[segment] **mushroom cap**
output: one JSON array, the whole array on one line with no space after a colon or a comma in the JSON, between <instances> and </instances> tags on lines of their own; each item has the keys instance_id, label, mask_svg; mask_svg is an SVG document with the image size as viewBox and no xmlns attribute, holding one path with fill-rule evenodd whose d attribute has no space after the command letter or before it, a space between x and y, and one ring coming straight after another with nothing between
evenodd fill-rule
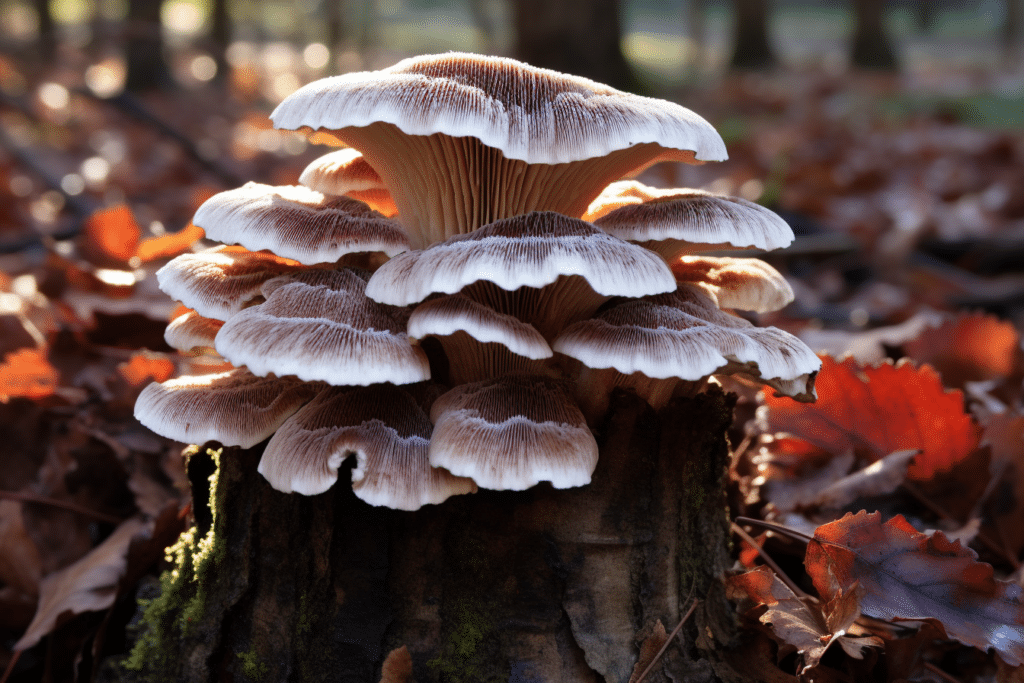
<instances>
[{"instance_id":1,"label":"mushroom cap","mask_svg":"<svg viewBox=\"0 0 1024 683\"><path fill-rule=\"evenodd\" d=\"M160 435L180 442L200 444L209 441L216 441L228 446L251 447L267 438L290 416L326 387L321 383L303 382L293 377L257 377L247 370L241 368L222 373L199 376L186 376L159 383L151 383L141 392L135 406L135 417L145 426Z\"/></svg>"},{"instance_id":2,"label":"mushroom cap","mask_svg":"<svg viewBox=\"0 0 1024 683\"><path fill-rule=\"evenodd\" d=\"M477 488L471 480L454 476L445 470L430 466L427 453L433 424L408 391L389 385L376 385L361 388L329 388L289 419L277 432L266 447L258 469L276 490L313 495L324 492L335 483L339 467L349 455L356 455L357 463L352 475L354 493L369 504L413 511L425 504L439 503L452 495L474 492Z\"/></svg>"},{"instance_id":3,"label":"mushroom cap","mask_svg":"<svg viewBox=\"0 0 1024 683\"><path fill-rule=\"evenodd\" d=\"M538 68L511 59L458 53L409 58L381 71L352 73L311 82L285 99L270 116L276 127L286 129L336 130L379 122L392 124L408 135L427 136L438 133L459 137L472 136L508 157L532 163L557 164L604 156L611 152L644 143L655 143L666 149L685 150L679 160L721 161L727 157L724 143L712 126L692 111L671 102L629 94L589 80Z\"/></svg>"},{"instance_id":4,"label":"mushroom cap","mask_svg":"<svg viewBox=\"0 0 1024 683\"><path fill-rule=\"evenodd\" d=\"M612 368L624 374L639 372L651 378L675 378L693 381L718 373L743 372L777 388L783 384L807 400L813 396L813 377L820 367L820 359L798 338L776 328L757 328L747 321L719 310L709 295L696 286L682 284L676 292L622 303L607 310L595 318L575 324L565 329L553 344L553 350L577 359L590 368Z\"/></svg>"},{"instance_id":5,"label":"mushroom cap","mask_svg":"<svg viewBox=\"0 0 1024 683\"><path fill-rule=\"evenodd\" d=\"M641 242L669 240L694 245L708 245L771 250L788 246L795 239L792 230L785 221L769 209L741 198L715 194L695 189L678 189L669 194L660 193L648 201L623 205L595 219L593 223L606 232L621 239Z\"/></svg>"},{"instance_id":6,"label":"mushroom cap","mask_svg":"<svg viewBox=\"0 0 1024 683\"><path fill-rule=\"evenodd\" d=\"M367 273L346 268L338 270L308 270L276 278L264 284L261 291L266 298L265 302L245 309L227 321L216 337L216 350L235 365L245 365L256 374L295 375L306 380L323 380L335 385L364 385L383 382L403 384L429 379L429 363L422 349L412 345L405 331L409 311L373 302L364 295Z\"/></svg>"},{"instance_id":7,"label":"mushroom cap","mask_svg":"<svg viewBox=\"0 0 1024 683\"><path fill-rule=\"evenodd\" d=\"M349 253L380 251L392 256L409 248L408 238L399 223L378 213L359 200L348 197L329 196L303 186L271 186L250 182L242 187L216 194L201 205L193 219L194 224L204 229L208 238L231 244L240 244L253 251L268 249L274 253L308 265L334 262Z\"/></svg>"},{"instance_id":8,"label":"mushroom cap","mask_svg":"<svg viewBox=\"0 0 1024 683\"><path fill-rule=\"evenodd\" d=\"M586 222L550 212L534 212L497 221L464 235L458 235L421 251L407 252L390 260L374 273L367 286L366 295L383 303L406 305L421 301L432 293L454 293L477 281L488 281L509 292L524 287L540 288L553 283L561 276L577 275L583 277L594 291L605 296L641 296L675 290L675 282L664 260L649 251L606 235Z\"/></svg>"},{"instance_id":9,"label":"mushroom cap","mask_svg":"<svg viewBox=\"0 0 1024 683\"><path fill-rule=\"evenodd\" d=\"M361 152L351 148L345 148L328 153L310 162L302 172L299 178L300 184L322 193L330 195L345 195L352 191L361 191L386 188L378 173L367 163Z\"/></svg>"},{"instance_id":10,"label":"mushroom cap","mask_svg":"<svg viewBox=\"0 0 1024 683\"><path fill-rule=\"evenodd\" d=\"M408 321L407 332L412 339L421 339L427 336L448 337L461 330L481 343L500 343L514 353L532 359L552 358L553 352L541 334L532 326L510 315L500 313L463 295L455 294L433 299L421 304L414 309Z\"/></svg>"},{"instance_id":11,"label":"mushroom cap","mask_svg":"<svg viewBox=\"0 0 1024 683\"><path fill-rule=\"evenodd\" d=\"M696 284L714 297L719 307L751 311L762 313L779 310L794 300L794 293L786 279L773 267L758 259L686 255L679 258L670 264L677 281Z\"/></svg>"},{"instance_id":12,"label":"mushroom cap","mask_svg":"<svg viewBox=\"0 0 1024 683\"><path fill-rule=\"evenodd\" d=\"M678 190L655 188L634 180L630 179L616 181L609 184L601 192L591 203L581 218L589 222L593 222L614 210L624 206L638 204L672 194Z\"/></svg>"},{"instance_id":13,"label":"mushroom cap","mask_svg":"<svg viewBox=\"0 0 1024 683\"><path fill-rule=\"evenodd\" d=\"M253 252L237 247L218 246L198 253L188 253L177 256L157 271L157 281L162 291L191 308L204 317L225 320L239 311L260 295L260 289L267 280L303 268L298 262L262 252Z\"/></svg>"},{"instance_id":14,"label":"mushroom cap","mask_svg":"<svg viewBox=\"0 0 1024 683\"><path fill-rule=\"evenodd\" d=\"M222 321L201 316L196 311L190 311L177 317L169 323L164 333L164 337L169 346L183 352L191 352L198 349L213 349L215 336L223 324Z\"/></svg>"},{"instance_id":15,"label":"mushroom cap","mask_svg":"<svg viewBox=\"0 0 1024 683\"><path fill-rule=\"evenodd\" d=\"M513 375L455 387L435 401L431 410L431 418L435 424L430 444L430 461L432 465L446 468L454 474L470 477L481 487L503 490L523 490L547 480L558 489L588 484L598 459L598 448L583 415L573 400L565 383L551 378L531 375Z\"/></svg>"}]
</instances>

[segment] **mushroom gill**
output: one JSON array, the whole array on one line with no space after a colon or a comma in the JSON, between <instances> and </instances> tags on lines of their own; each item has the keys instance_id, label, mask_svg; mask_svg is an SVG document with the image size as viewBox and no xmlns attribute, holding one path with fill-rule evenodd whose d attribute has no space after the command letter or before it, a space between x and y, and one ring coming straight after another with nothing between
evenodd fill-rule
<instances>
[{"instance_id":1,"label":"mushroom gill","mask_svg":"<svg viewBox=\"0 0 1024 683\"><path fill-rule=\"evenodd\" d=\"M296 187L247 186L212 197L195 217L212 239L243 245L178 256L157 275L162 289L197 312L176 320L167 337L184 351L214 348L239 368L225 375L174 379L145 389L135 412L148 427L171 438L248 447L269 438L259 470L276 489L313 495L333 485L343 459L354 454L353 489L367 503L411 510L478 487L519 490L546 481L558 488L588 484L599 453L589 425L600 419L611 387L630 387L657 407L677 394L699 392L715 373L741 373L801 400L811 400L818 360L799 340L777 329L756 327L727 309L763 311L782 307L792 295L782 275L761 261L701 255L717 249L779 248L793 239L787 224L765 208L738 199L685 189L657 190L619 179L662 159L695 163L726 158L724 144L708 123L680 105L624 93L596 83L503 59L456 53L410 59L382 71L329 78L306 86L285 100L272 116L278 127L304 130L311 140L352 145L312 162Z\"/></svg>"}]
</instances>

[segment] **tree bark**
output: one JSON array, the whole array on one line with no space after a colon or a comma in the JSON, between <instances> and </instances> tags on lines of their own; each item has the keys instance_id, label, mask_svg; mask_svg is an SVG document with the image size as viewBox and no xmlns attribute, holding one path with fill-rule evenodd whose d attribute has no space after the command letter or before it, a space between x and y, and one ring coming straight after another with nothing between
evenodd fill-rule
<instances>
[{"instance_id":1,"label":"tree bark","mask_svg":"<svg viewBox=\"0 0 1024 683\"><path fill-rule=\"evenodd\" d=\"M216 80L220 83L228 82L230 71L230 66L227 60L227 52L232 38L230 9L228 0L214 0L212 6L210 38L217 67Z\"/></svg>"},{"instance_id":2,"label":"tree bark","mask_svg":"<svg viewBox=\"0 0 1024 683\"><path fill-rule=\"evenodd\" d=\"M513 6L516 35L516 57L532 65L581 76L624 90L635 92L639 89L638 79L623 55L621 45L620 0L515 0Z\"/></svg>"},{"instance_id":3,"label":"tree bark","mask_svg":"<svg viewBox=\"0 0 1024 683\"><path fill-rule=\"evenodd\" d=\"M889 36L884 23L885 0L853 0L856 17L856 26L852 42L851 63L858 68L883 71L895 71L898 67L898 62Z\"/></svg>"},{"instance_id":4,"label":"tree bark","mask_svg":"<svg viewBox=\"0 0 1024 683\"><path fill-rule=\"evenodd\" d=\"M54 19L50 0L33 0L33 4L35 8L38 20L38 46L41 58L48 61L52 60L56 53L57 39Z\"/></svg>"},{"instance_id":5,"label":"tree bark","mask_svg":"<svg viewBox=\"0 0 1024 683\"><path fill-rule=\"evenodd\" d=\"M637 658L638 642L659 620L669 631L679 622L691 595L701 600L698 611L647 681L743 680L729 667L726 649L735 636L735 615L718 578L730 563L724 483L729 456L725 432L731 420L734 398L714 389L703 396L673 401L658 415L635 396L615 395L612 415L600 432L601 457L590 486L559 491L545 485L522 492L483 491L411 513L371 507L357 499L343 482L314 498L276 492L256 473L259 450L224 449L210 495L205 484L216 463L201 449L187 463L194 489L197 529L179 561L177 577L165 576L163 595L150 605L145 616L148 628L122 678L143 681L378 681L387 654L405 645L411 655L412 681L554 681L627 683ZM200 505L208 495L215 502L212 509Z\"/></svg>"},{"instance_id":6,"label":"tree bark","mask_svg":"<svg viewBox=\"0 0 1024 683\"><path fill-rule=\"evenodd\" d=\"M1024 37L1024 4L1019 0L1005 0L1005 15L1001 33L1002 61L1006 67L1011 68L1020 60L1023 48L1021 43Z\"/></svg>"},{"instance_id":7,"label":"tree bark","mask_svg":"<svg viewBox=\"0 0 1024 683\"><path fill-rule=\"evenodd\" d=\"M735 18L734 31L735 44L730 64L732 68L754 70L764 70L772 68L777 62L770 42L768 28L769 7L768 0L733 0Z\"/></svg>"}]
</instances>

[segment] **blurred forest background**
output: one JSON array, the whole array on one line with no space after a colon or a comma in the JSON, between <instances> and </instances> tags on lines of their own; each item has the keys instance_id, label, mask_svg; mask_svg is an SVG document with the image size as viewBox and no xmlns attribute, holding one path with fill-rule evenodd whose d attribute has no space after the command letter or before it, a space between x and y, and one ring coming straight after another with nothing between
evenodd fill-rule
<instances>
[{"instance_id":1,"label":"blurred forest background","mask_svg":"<svg viewBox=\"0 0 1024 683\"><path fill-rule=\"evenodd\" d=\"M1024 0L879 0L467 0L459 3L416 0L0 0L0 667L4 681L115 680L138 623L136 597L152 596L164 550L191 519L180 445L149 433L131 416L135 396L148 381L221 368L216 357L178 355L163 340L163 327L181 311L155 285L154 271L175 254L204 246L190 216L209 195L250 181L293 185L306 164L327 150L310 147L301 135L273 130L267 116L278 102L306 82L335 73L382 68L413 54L460 50L506 55L645 94L677 100L709 119L728 142L730 161L703 166L664 164L643 174L650 185L706 188L761 202L785 216L798 236L791 249L763 256L787 276L797 294L793 305L759 319L798 334L814 348L872 363L906 356L937 367L945 387L962 391L973 420L988 429L1001 414L1002 437L988 436L992 456L937 496L949 514L898 497L887 511L907 514L918 528L983 529L985 543L972 542L1002 577L1021 577L1024 499L1024 423L1020 337L1024 303ZM793 474L756 448L758 436L747 426L758 400L750 390L738 392L732 511L802 524L756 482L766 467ZM948 647L928 661L968 680L992 674L995 665L980 653L951 660ZM804 508L805 529L824 522ZM985 508L1001 490L999 515Z\"/></svg>"}]
</instances>

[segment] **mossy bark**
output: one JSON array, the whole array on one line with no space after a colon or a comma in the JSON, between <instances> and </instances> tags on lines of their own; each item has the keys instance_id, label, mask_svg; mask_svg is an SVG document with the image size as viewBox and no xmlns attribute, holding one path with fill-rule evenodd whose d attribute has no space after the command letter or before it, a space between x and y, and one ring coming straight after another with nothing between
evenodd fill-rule
<instances>
[{"instance_id":1,"label":"mossy bark","mask_svg":"<svg viewBox=\"0 0 1024 683\"><path fill-rule=\"evenodd\" d=\"M165 576L163 595L148 607L145 633L125 674L128 679L151 681L378 681L386 654L404 644L412 655L414 681L534 681L627 682L635 664L640 638L659 620L670 630L679 620L692 594L702 605L649 680L731 680L727 649L735 633L734 615L718 580L729 561L724 485L728 454L725 432L731 420L731 398L716 390L692 399L676 399L658 414L634 397L618 394L599 437L601 457L591 485L563 491L544 485L524 492L483 491L411 513L371 507L354 497L344 482L319 496L286 495L273 490L256 473L259 450L224 449L213 477L214 458L201 449L190 458L198 523L189 543L200 559L178 558L179 574ZM213 514L202 514L202 502L213 500ZM212 495L202 486L212 480Z\"/></svg>"}]
</instances>

